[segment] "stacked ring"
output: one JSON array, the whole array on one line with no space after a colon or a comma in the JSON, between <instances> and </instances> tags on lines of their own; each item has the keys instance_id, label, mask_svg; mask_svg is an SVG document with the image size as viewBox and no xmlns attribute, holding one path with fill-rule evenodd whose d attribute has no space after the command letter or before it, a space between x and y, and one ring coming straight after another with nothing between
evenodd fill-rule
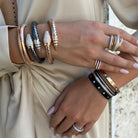
<instances>
[{"instance_id":1,"label":"stacked ring","mask_svg":"<svg viewBox=\"0 0 138 138\"><path fill-rule=\"evenodd\" d=\"M123 37L122 39L120 39L120 35L118 34L117 36L113 36L113 35L110 36L110 40L108 48L105 48L105 52L106 51L115 55L119 55L120 53L120 51L119 50L122 45L123 41Z\"/></svg>"},{"instance_id":2,"label":"stacked ring","mask_svg":"<svg viewBox=\"0 0 138 138\"><path fill-rule=\"evenodd\" d=\"M95 69L98 70L100 69L101 65L101 61L99 60L95 60Z\"/></svg>"}]
</instances>

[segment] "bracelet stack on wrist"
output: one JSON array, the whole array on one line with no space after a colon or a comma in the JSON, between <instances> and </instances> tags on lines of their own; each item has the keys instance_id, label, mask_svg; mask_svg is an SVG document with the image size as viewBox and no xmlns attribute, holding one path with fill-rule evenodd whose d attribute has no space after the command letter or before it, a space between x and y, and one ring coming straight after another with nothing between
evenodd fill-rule
<instances>
[{"instance_id":1,"label":"bracelet stack on wrist","mask_svg":"<svg viewBox=\"0 0 138 138\"><path fill-rule=\"evenodd\" d=\"M31 37L31 34L27 34L26 38L26 42L24 42L24 30L26 26L27 25L19 25L17 33L18 39L18 43L20 52L23 59L24 63L29 64L33 64L33 61L31 60L27 51L26 48L30 51L30 53L35 61L38 63L43 63L45 60L45 58L39 58L39 56L37 54L36 49L40 54L41 50L42 44L39 39L39 36L37 30L37 22L33 21L32 24L31 23L33 37ZM46 30L44 34L43 45L45 48L48 61L49 64L53 64L53 60L54 60L51 53L51 42L53 42L54 49L56 50L58 45L58 38L56 30L56 26L54 21L55 20L51 19L48 21L51 32L50 33ZM50 35L51 33L51 37Z\"/></svg>"},{"instance_id":2,"label":"bracelet stack on wrist","mask_svg":"<svg viewBox=\"0 0 138 138\"><path fill-rule=\"evenodd\" d=\"M92 73L88 75L90 76L88 76L90 80L97 90L107 99L109 99L114 96L120 92L118 88L116 86L112 79L108 76L107 75L105 72L98 70L96 70Z\"/></svg>"}]
</instances>

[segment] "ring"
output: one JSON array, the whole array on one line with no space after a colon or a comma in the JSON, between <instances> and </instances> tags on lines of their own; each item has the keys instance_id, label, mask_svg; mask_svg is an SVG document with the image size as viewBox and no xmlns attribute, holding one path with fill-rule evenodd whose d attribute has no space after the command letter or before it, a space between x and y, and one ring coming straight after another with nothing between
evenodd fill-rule
<instances>
[{"instance_id":1,"label":"ring","mask_svg":"<svg viewBox=\"0 0 138 138\"><path fill-rule=\"evenodd\" d=\"M101 61L100 60L96 60L95 63L95 69L98 70L99 70L101 65Z\"/></svg>"},{"instance_id":2,"label":"ring","mask_svg":"<svg viewBox=\"0 0 138 138\"><path fill-rule=\"evenodd\" d=\"M77 132L83 132L84 130L84 128L78 129L80 128L77 128L75 124L74 122L73 127Z\"/></svg>"},{"instance_id":3,"label":"ring","mask_svg":"<svg viewBox=\"0 0 138 138\"><path fill-rule=\"evenodd\" d=\"M120 51L113 51L106 48L105 47L105 51L109 52L110 53L115 55L119 55L120 53Z\"/></svg>"},{"instance_id":4,"label":"ring","mask_svg":"<svg viewBox=\"0 0 138 138\"><path fill-rule=\"evenodd\" d=\"M113 40L114 42L114 36L112 34L110 38L109 47L107 47L111 50L114 44Z\"/></svg>"},{"instance_id":5,"label":"ring","mask_svg":"<svg viewBox=\"0 0 138 138\"><path fill-rule=\"evenodd\" d=\"M123 37L120 41L118 48L115 50L118 51L122 45L123 41Z\"/></svg>"}]
</instances>

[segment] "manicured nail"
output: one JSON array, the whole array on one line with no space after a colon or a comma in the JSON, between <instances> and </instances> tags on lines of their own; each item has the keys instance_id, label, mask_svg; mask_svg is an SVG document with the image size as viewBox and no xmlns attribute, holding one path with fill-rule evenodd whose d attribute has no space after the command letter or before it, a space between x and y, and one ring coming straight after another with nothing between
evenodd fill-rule
<instances>
[{"instance_id":1,"label":"manicured nail","mask_svg":"<svg viewBox=\"0 0 138 138\"><path fill-rule=\"evenodd\" d=\"M124 69L120 69L120 73L127 74L129 73L129 71Z\"/></svg>"},{"instance_id":2,"label":"manicured nail","mask_svg":"<svg viewBox=\"0 0 138 138\"><path fill-rule=\"evenodd\" d=\"M62 138L67 138L67 136L63 136Z\"/></svg>"},{"instance_id":3,"label":"manicured nail","mask_svg":"<svg viewBox=\"0 0 138 138\"><path fill-rule=\"evenodd\" d=\"M138 41L137 39L137 43L138 45Z\"/></svg>"},{"instance_id":4,"label":"manicured nail","mask_svg":"<svg viewBox=\"0 0 138 138\"><path fill-rule=\"evenodd\" d=\"M57 134L55 134L58 138L60 135L56 133Z\"/></svg>"},{"instance_id":5,"label":"manicured nail","mask_svg":"<svg viewBox=\"0 0 138 138\"><path fill-rule=\"evenodd\" d=\"M50 115L53 113L54 113L55 109L55 107L53 106L48 110L47 114Z\"/></svg>"},{"instance_id":6,"label":"manicured nail","mask_svg":"<svg viewBox=\"0 0 138 138\"><path fill-rule=\"evenodd\" d=\"M138 63L134 63L133 66L135 69L138 69Z\"/></svg>"},{"instance_id":7,"label":"manicured nail","mask_svg":"<svg viewBox=\"0 0 138 138\"><path fill-rule=\"evenodd\" d=\"M49 129L54 130L54 128L52 127Z\"/></svg>"}]
</instances>

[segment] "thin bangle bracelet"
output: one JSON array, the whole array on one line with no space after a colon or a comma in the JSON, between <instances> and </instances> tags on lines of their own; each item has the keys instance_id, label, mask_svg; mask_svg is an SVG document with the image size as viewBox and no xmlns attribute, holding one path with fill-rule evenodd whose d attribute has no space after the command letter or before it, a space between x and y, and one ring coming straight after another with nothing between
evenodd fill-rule
<instances>
[{"instance_id":1,"label":"thin bangle bracelet","mask_svg":"<svg viewBox=\"0 0 138 138\"><path fill-rule=\"evenodd\" d=\"M30 34L27 34L26 39L26 45L28 49L29 49L32 56L37 63L43 63L45 60L45 58L39 58L34 49L34 45Z\"/></svg>"},{"instance_id":2,"label":"thin bangle bracelet","mask_svg":"<svg viewBox=\"0 0 138 138\"><path fill-rule=\"evenodd\" d=\"M91 74L90 73L88 77L91 82L94 86L106 99L110 99L111 97L101 86L97 81L92 73Z\"/></svg>"},{"instance_id":3,"label":"thin bangle bracelet","mask_svg":"<svg viewBox=\"0 0 138 138\"><path fill-rule=\"evenodd\" d=\"M103 74L103 78L104 76L105 78L116 91L118 93L120 93L120 91L118 87L117 87L115 83L105 72L100 70L99 72Z\"/></svg>"},{"instance_id":4,"label":"thin bangle bracelet","mask_svg":"<svg viewBox=\"0 0 138 138\"><path fill-rule=\"evenodd\" d=\"M113 97L113 96L106 87L101 81L95 73L94 72L92 73L95 78L100 85L109 96Z\"/></svg>"},{"instance_id":5,"label":"thin bangle bracelet","mask_svg":"<svg viewBox=\"0 0 138 138\"><path fill-rule=\"evenodd\" d=\"M33 60L32 62L28 55L27 51L25 47L24 38L24 30L26 26L25 24L21 24L23 25L19 25L19 47L23 57L25 63L28 64L33 64Z\"/></svg>"},{"instance_id":6,"label":"thin bangle bracelet","mask_svg":"<svg viewBox=\"0 0 138 138\"><path fill-rule=\"evenodd\" d=\"M44 44L46 51L48 62L49 64L53 64L53 59L51 53L51 47L50 49L51 43L51 39L50 35L48 31L45 31L44 38L43 42L44 40Z\"/></svg>"},{"instance_id":7,"label":"thin bangle bracelet","mask_svg":"<svg viewBox=\"0 0 138 138\"><path fill-rule=\"evenodd\" d=\"M108 90L111 94L113 96L115 96L117 94L115 90L115 93L108 85L102 78L96 69L94 72L100 80L102 83Z\"/></svg>"},{"instance_id":8,"label":"thin bangle bracelet","mask_svg":"<svg viewBox=\"0 0 138 138\"><path fill-rule=\"evenodd\" d=\"M31 24L32 27L33 39L36 49L40 52L41 52L41 42L40 42L37 30L37 22L33 21Z\"/></svg>"},{"instance_id":9,"label":"thin bangle bracelet","mask_svg":"<svg viewBox=\"0 0 138 138\"><path fill-rule=\"evenodd\" d=\"M51 19L48 21L52 34L52 39L54 46L55 50L57 50L58 44L58 38L57 34L56 27L55 23L53 19Z\"/></svg>"}]
</instances>

